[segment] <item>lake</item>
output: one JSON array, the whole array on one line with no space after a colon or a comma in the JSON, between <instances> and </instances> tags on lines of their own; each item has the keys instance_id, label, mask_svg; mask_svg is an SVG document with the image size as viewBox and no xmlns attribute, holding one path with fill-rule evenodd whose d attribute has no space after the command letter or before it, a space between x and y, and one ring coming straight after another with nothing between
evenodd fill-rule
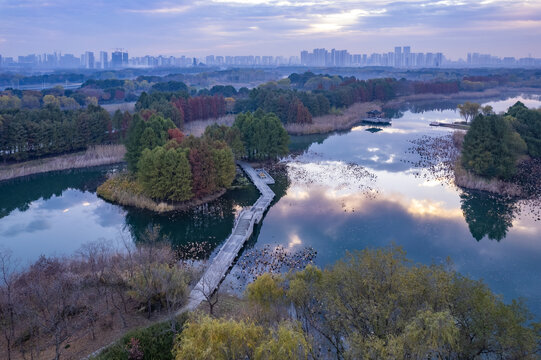
<instances>
[{"instance_id":1,"label":"lake","mask_svg":"<svg viewBox=\"0 0 541 360\"><path fill-rule=\"evenodd\" d=\"M318 252L314 262L322 267L332 263L349 251L395 244L405 249L408 257L417 263L445 263L449 256L456 269L465 275L484 280L494 291L503 295L506 300L522 296L536 316L541 316L541 280L541 223L525 204L474 191L464 191L414 166L420 156L408 150L414 145L410 142L425 136L442 136L452 133L451 129L429 127L431 121L451 122L461 120L455 110L431 110L439 107L411 106L400 110L390 127L357 126L348 132L291 138L293 155L283 160L287 173L276 174L276 199L247 248L259 249L281 245L290 252L312 247ZM253 186L228 191L221 199L190 211L164 215L159 215L109 204L97 197L94 191L110 171L117 171L119 167L103 167L39 175L0 183L0 245L11 249L24 264L34 261L41 255L65 255L73 253L84 243L100 240L118 244L121 239L135 242L144 241L145 231L154 225L159 225L162 238L180 248L191 242L205 242L202 258L211 256L229 234L236 214L245 206L251 205L259 195ZM541 107L539 95L488 102L497 111L503 111L519 99L530 107ZM229 278L232 283L241 269L234 268Z\"/></svg>"}]
</instances>

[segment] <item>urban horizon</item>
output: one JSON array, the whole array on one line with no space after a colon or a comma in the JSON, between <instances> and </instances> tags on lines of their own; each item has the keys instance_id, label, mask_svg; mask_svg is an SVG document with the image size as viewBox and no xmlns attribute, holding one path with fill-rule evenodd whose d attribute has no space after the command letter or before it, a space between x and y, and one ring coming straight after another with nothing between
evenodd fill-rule
<instances>
[{"instance_id":1,"label":"urban horizon","mask_svg":"<svg viewBox=\"0 0 541 360\"><path fill-rule=\"evenodd\" d=\"M378 66L401 68L473 67L536 67L541 66L541 59L532 57L518 57L510 56L502 57L476 52L468 53L466 57L453 60L445 56L444 52L412 52L412 46L395 46L392 51L381 53L365 53L353 54L346 50L316 48L311 51L303 50L297 55L288 57L279 55L218 55L212 54L200 57L196 56L176 56L150 55L129 57L129 51L119 48L112 52L104 51L87 51L78 56L68 52L64 53L57 51L52 53L21 55L14 57L0 55L0 68L4 70L17 69L62 69L77 68L102 70L132 67L152 68L157 67L187 67L200 66L225 67L237 66L241 67L290 66L325 67L355 67Z\"/></svg>"}]
</instances>

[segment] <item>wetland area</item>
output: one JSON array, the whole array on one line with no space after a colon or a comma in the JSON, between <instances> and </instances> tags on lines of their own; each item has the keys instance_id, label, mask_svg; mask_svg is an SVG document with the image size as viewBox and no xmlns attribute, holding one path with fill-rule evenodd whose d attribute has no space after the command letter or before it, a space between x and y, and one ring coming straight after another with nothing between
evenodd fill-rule
<instances>
[{"instance_id":1,"label":"wetland area","mask_svg":"<svg viewBox=\"0 0 541 360\"><path fill-rule=\"evenodd\" d=\"M541 318L541 285L538 275L541 270L541 223L538 218L536 205L480 192L460 189L423 166L419 154L411 151L414 142L424 137L442 137L452 134L453 129L429 127L430 122L459 122L460 117L450 104L411 104L397 112L391 126L378 127L359 125L347 131L322 135L292 136L290 147L292 153L271 172L276 181L271 187L276 194L273 204L226 280L226 284L236 286L247 279L247 268L262 265L249 258L275 252L292 268L304 262L305 257L321 266L333 263L349 250L378 247L395 244L404 248L409 258L418 263L446 263L449 256L456 270L475 279L483 279L495 293L502 294L505 300L522 297L537 318ZM159 224L161 237L180 250L189 251L197 261L211 258L230 233L235 217L243 208L254 203L260 194L253 185L234 188L217 200L187 211L165 214L157 214L107 203L96 195L96 188L110 172L118 171L122 165L116 165L35 175L0 183L0 245L9 248L23 264L31 263L41 255L70 255L87 242L99 240L120 244L122 240L141 242L146 228ZM531 95L487 102L496 112L504 111L518 100L533 108L541 107L540 97ZM277 270L284 269L270 261Z\"/></svg>"}]
</instances>

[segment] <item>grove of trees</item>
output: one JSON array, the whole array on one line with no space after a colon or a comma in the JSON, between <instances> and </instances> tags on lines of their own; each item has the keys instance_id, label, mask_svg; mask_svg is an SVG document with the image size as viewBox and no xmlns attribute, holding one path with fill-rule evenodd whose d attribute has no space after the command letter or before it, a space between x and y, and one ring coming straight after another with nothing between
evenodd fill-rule
<instances>
[{"instance_id":1,"label":"grove of trees","mask_svg":"<svg viewBox=\"0 0 541 360\"><path fill-rule=\"evenodd\" d=\"M497 178L507 180L511 179L516 173L518 162L522 156L527 154L534 158L538 158L541 154L541 113L536 110L529 110L522 103L518 102L514 106L510 107L507 113L502 115L494 115L491 109L482 109L483 114L477 114L473 120L464 140L461 157L462 166L467 170L477 175L489 178ZM474 106L477 113L480 106Z\"/></svg>"},{"instance_id":2,"label":"grove of trees","mask_svg":"<svg viewBox=\"0 0 541 360\"><path fill-rule=\"evenodd\" d=\"M201 95L192 97L183 89L187 86L181 82L184 86L178 86L158 87L158 89L180 89L173 91L156 91L149 93L143 92L136 103L136 110L140 110L147 109L152 111L172 120L177 127L182 128L184 122L220 117L226 114L226 103L224 97L220 95Z\"/></svg>"},{"instance_id":3,"label":"grove of trees","mask_svg":"<svg viewBox=\"0 0 541 360\"><path fill-rule=\"evenodd\" d=\"M75 151L83 150L92 145L110 142L116 139L116 134L112 127L111 118L107 111L98 106L89 105L86 109L80 110L63 111L58 106L50 105L43 108L34 110L22 110L18 109L0 111L0 158L4 161L20 161L43 156L60 154Z\"/></svg>"},{"instance_id":4,"label":"grove of trees","mask_svg":"<svg viewBox=\"0 0 541 360\"><path fill-rule=\"evenodd\" d=\"M283 126L278 117L273 113L267 113L259 110L254 113L247 112L237 115L233 127L239 129L244 146L245 152L243 157L250 159L264 160L267 159L275 159L288 153L289 136Z\"/></svg>"},{"instance_id":5,"label":"grove of trees","mask_svg":"<svg viewBox=\"0 0 541 360\"><path fill-rule=\"evenodd\" d=\"M207 136L202 138L186 137L175 126L172 121L157 115L153 115L147 120L136 114L132 128L128 132L126 159L129 169L136 177L137 181L147 196L157 200L167 200L175 202L180 202L203 197L229 187L234 179L236 173L235 158L233 152L226 142L220 139L213 139Z\"/></svg>"},{"instance_id":6,"label":"grove of trees","mask_svg":"<svg viewBox=\"0 0 541 360\"><path fill-rule=\"evenodd\" d=\"M188 320L174 347L176 359L245 359L305 359L309 358L366 359L536 359L540 350L539 324L532 323L530 312L520 300L506 304L481 281L472 280L453 271L451 265L412 265L401 248L392 247L352 252L325 270L309 264L304 270L282 275L263 274L247 286L244 298L249 303L244 314L225 314L223 318L214 319L204 316L195 316Z\"/></svg>"}]
</instances>

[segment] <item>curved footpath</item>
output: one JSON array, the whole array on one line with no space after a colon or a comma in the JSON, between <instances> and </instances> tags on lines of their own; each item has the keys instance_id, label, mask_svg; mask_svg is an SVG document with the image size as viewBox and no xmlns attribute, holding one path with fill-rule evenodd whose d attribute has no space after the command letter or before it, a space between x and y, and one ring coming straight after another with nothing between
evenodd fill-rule
<instances>
[{"instance_id":1,"label":"curved footpath","mask_svg":"<svg viewBox=\"0 0 541 360\"><path fill-rule=\"evenodd\" d=\"M186 306L179 310L178 314L187 311L195 310L204 300L215 292L231 267L243 246L253 233L254 225L262 220L265 212L270 205L275 195L268 185L274 183L274 180L264 171L265 176L261 178L260 173L247 163L239 161L238 164L249 177L261 194L257 201L251 207L242 210L235 221L231 235L227 239L199 281L190 293L188 303Z\"/></svg>"}]
</instances>

